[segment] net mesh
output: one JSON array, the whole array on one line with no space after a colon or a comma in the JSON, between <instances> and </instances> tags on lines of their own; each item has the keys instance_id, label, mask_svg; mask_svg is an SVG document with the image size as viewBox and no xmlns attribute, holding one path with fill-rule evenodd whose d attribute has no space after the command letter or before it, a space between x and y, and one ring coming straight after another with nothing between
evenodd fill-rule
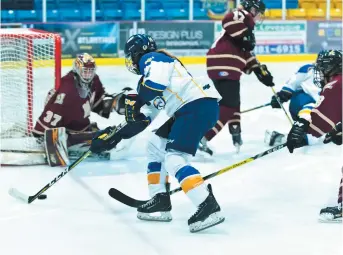
<instances>
[{"instance_id":1,"label":"net mesh","mask_svg":"<svg viewBox=\"0 0 343 255\"><path fill-rule=\"evenodd\" d=\"M43 110L45 98L49 90L57 86L57 80L61 77L56 77L56 68L61 68L56 64L55 49L58 35L50 33L18 29L1 29L0 38L0 57L1 61L0 66L1 82L0 91L1 99L1 149L10 149L31 150L37 147L37 143L32 137L31 132L37 119Z\"/></svg>"}]
</instances>

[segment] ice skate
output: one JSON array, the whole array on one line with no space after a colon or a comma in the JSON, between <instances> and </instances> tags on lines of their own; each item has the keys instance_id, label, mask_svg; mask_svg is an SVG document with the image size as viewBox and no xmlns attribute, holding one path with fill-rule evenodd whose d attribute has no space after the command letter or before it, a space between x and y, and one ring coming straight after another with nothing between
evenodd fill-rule
<instances>
[{"instance_id":1,"label":"ice skate","mask_svg":"<svg viewBox=\"0 0 343 255\"><path fill-rule=\"evenodd\" d=\"M225 220L225 217L221 216L220 213L220 207L217 202L212 192L212 188L210 184L208 184L208 188L209 194L205 201L203 202L199 205L197 210L194 215L191 216L188 221L189 228L190 232L195 233L214 226L221 223Z\"/></svg>"},{"instance_id":2,"label":"ice skate","mask_svg":"<svg viewBox=\"0 0 343 255\"><path fill-rule=\"evenodd\" d=\"M340 205L332 207L327 207L320 210L319 221L325 223L341 223L342 221L342 206L340 203Z\"/></svg>"},{"instance_id":3,"label":"ice skate","mask_svg":"<svg viewBox=\"0 0 343 255\"><path fill-rule=\"evenodd\" d=\"M137 218L141 220L152 221L156 221L169 222L173 219L170 212L172 208L171 202L170 200L170 196L168 192L164 192L166 193L159 193L157 194L146 203L141 206L137 208Z\"/></svg>"},{"instance_id":4,"label":"ice skate","mask_svg":"<svg viewBox=\"0 0 343 255\"><path fill-rule=\"evenodd\" d=\"M201 151L211 156L213 155L213 151L208 147L207 142L208 142L206 138L204 137L203 137L200 142L199 145L198 149L200 150L198 151Z\"/></svg>"},{"instance_id":5,"label":"ice skate","mask_svg":"<svg viewBox=\"0 0 343 255\"><path fill-rule=\"evenodd\" d=\"M236 147L236 152L238 153L240 152L240 148L243 143L241 136L241 130L239 122L234 124L229 124L229 129L230 133L232 136L233 145Z\"/></svg>"},{"instance_id":6,"label":"ice skate","mask_svg":"<svg viewBox=\"0 0 343 255\"><path fill-rule=\"evenodd\" d=\"M265 135L265 139L264 141L267 145L272 146L276 146L286 142L287 137L283 134L280 133L276 131L272 131L266 130Z\"/></svg>"}]
</instances>

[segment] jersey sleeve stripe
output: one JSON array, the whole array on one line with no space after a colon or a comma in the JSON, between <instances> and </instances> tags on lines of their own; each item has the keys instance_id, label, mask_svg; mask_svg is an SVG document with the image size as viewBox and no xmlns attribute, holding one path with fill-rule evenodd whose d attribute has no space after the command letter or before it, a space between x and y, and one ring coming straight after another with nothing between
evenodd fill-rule
<instances>
[{"instance_id":1,"label":"jersey sleeve stripe","mask_svg":"<svg viewBox=\"0 0 343 255\"><path fill-rule=\"evenodd\" d=\"M237 24L243 24L243 21L239 20L236 20L234 21L225 22L227 23L223 24L223 28L225 29L229 26Z\"/></svg>"},{"instance_id":2,"label":"jersey sleeve stripe","mask_svg":"<svg viewBox=\"0 0 343 255\"><path fill-rule=\"evenodd\" d=\"M248 28L244 28L244 29L238 31L229 35L232 37L235 37L240 35L246 31L248 30Z\"/></svg>"},{"instance_id":3,"label":"jersey sleeve stripe","mask_svg":"<svg viewBox=\"0 0 343 255\"><path fill-rule=\"evenodd\" d=\"M206 59L212 59L227 58L231 58L239 60L244 64L247 64L247 61L244 59L238 56L237 56L230 54L219 54L215 55L209 55L205 56L208 58ZM249 58L248 61L250 60Z\"/></svg>"},{"instance_id":4,"label":"jersey sleeve stripe","mask_svg":"<svg viewBox=\"0 0 343 255\"><path fill-rule=\"evenodd\" d=\"M166 86L156 83L150 80L146 80L141 84L146 87L152 90L159 91L159 92L163 92L166 88Z\"/></svg>"},{"instance_id":5,"label":"jersey sleeve stripe","mask_svg":"<svg viewBox=\"0 0 343 255\"><path fill-rule=\"evenodd\" d=\"M249 60L248 58L246 62L248 63L256 59L253 55L251 58L250 56Z\"/></svg>"},{"instance_id":6,"label":"jersey sleeve stripe","mask_svg":"<svg viewBox=\"0 0 343 255\"><path fill-rule=\"evenodd\" d=\"M287 87L283 87L282 90L282 91L292 94L294 92L291 88Z\"/></svg>"},{"instance_id":7,"label":"jersey sleeve stripe","mask_svg":"<svg viewBox=\"0 0 343 255\"><path fill-rule=\"evenodd\" d=\"M332 121L318 110L319 109L313 109L312 112L317 114L319 117L325 121L333 128L335 127L335 123Z\"/></svg>"},{"instance_id":8,"label":"jersey sleeve stripe","mask_svg":"<svg viewBox=\"0 0 343 255\"><path fill-rule=\"evenodd\" d=\"M230 70L235 71L241 73L242 71L238 68L230 66L211 66L206 68L208 69L206 70Z\"/></svg>"},{"instance_id":9,"label":"jersey sleeve stripe","mask_svg":"<svg viewBox=\"0 0 343 255\"><path fill-rule=\"evenodd\" d=\"M311 123L310 126L310 128L319 134L319 136L321 136L325 134L323 131L316 126Z\"/></svg>"}]
</instances>

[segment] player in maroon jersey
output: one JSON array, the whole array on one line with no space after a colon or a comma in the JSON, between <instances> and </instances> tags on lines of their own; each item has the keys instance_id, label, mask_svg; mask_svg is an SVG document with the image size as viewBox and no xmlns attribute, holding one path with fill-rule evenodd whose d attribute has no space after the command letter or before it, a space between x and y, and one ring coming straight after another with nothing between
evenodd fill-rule
<instances>
[{"instance_id":1,"label":"player in maroon jersey","mask_svg":"<svg viewBox=\"0 0 343 255\"><path fill-rule=\"evenodd\" d=\"M320 221L325 222L342 222L342 201L343 179L343 166L342 169L342 177L340 181L340 184L338 193L337 206L333 206L324 208L320 210ZM324 142L325 143L333 142L337 145L342 145L342 124L340 121L326 136Z\"/></svg>"},{"instance_id":2,"label":"player in maroon jersey","mask_svg":"<svg viewBox=\"0 0 343 255\"><path fill-rule=\"evenodd\" d=\"M287 147L292 154L294 149L307 145L311 136L320 137L327 134L323 143L327 143L331 141L338 145L342 145L342 59L342 51L338 50L326 50L319 52L314 69L314 83L322 88L319 101L318 101L316 106L311 112L311 120L309 121L301 118L293 124L293 126L287 138ZM333 221L342 221L342 187L340 187L338 202L338 206L323 208L320 213L322 220Z\"/></svg>"},{"instance_id":3,"label":"player in maroon jersey","mask_svg":"<svg viewBox=\"0 0 343 255\"><path fill-rule=\"evenodd\" d=\"M86 53L78 55L73 64L73 69L62 77L60 87L55 91L54 89L50 91L47 97L45 107L42 113L38 119L32 132L34 136L46 141L44 149L49 150L48 146L53 143L58 141L55 133L54 140L50 137L46 137L46 133L53 135L50 131L59 128L64 128L68 136L67 146L79 145L79 147L86 146L87 149L94 133L98 129L96 123L90 123L90 113L94 112L105 118L109 118L111 112L115 105L116 99L116 95L110 95L106 94L102 83L99 77L96 73L96 64L92 56ZM58 154L58 160L52 160L57 163L49 162L50 165L66 164L64 156ZM57 129L62 132L64 129Z\"/></svg>"},{"instance_id":4,"label":"player in maroon jersey","mask_svg":"<svg viewBox=\"0 0 343 255\"><path fill-rule=\"evenodd\" d=\"M274 86L273 77L267 69L265 65L260 65L255 57L251 52L255 46L254 26L256 21L261 20L265 10L265 5L262 0L242 0L239 8L227 14L222 21L222 25L224 30L221 36L216 40L207 54L207 71L216 88L222 97L220 103L220 115L217 123L205 136L202 140L199 149L211 153L206 144L209 141L228 123L234 146L238 147L242 144L240 118L240 79L243 72L249 75L253 70L259 81L268 86Z\"/></svg>"}]
</instances>

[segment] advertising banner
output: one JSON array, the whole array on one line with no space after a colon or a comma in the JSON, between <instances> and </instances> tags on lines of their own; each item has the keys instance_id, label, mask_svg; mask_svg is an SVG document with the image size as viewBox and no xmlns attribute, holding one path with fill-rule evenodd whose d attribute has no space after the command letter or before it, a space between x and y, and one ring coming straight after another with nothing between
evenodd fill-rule
<instances>
[{"instance_id":1,"label":"advertising banner","mask_svg":"<svg viewBox=\"0 0 343 255\"><path fill-rule=\"evenodd\" d=\"M60 34L62 39L62 58L74 58L77 54L85 52L90 53L93 57L108 58L118 57L119 29L118 23L98 23L94 24L90 23L62 23L60 24L34 24L32 28L40 29L51 32L55 32Z\"/></svg>"},{"instance_id":2,"label":"advertising banner","mask_svg":"<svg viewBox=\"0 0 343 255\"><path fill-rule=\"evenodd\" d=\"M177 55L199 55L199 53L203 54L207 52L214 40L214 28L212 22L147 22L139 22L131 24L131 28L127 23L121 24L120 31L121 36L126 36L126 38L121 37L121 50L123 50L126 41L132 34L141 33L148 34L154 38L159 48L163 48L173 52L180 53Z\"/></svg>"},{"instance_id":3,"label":"advertising banner","mask_svg":"<svg viewBox=\"0 0 343 255\"><path fill-rule=\"evenodd\" d=\"M255 54L293 54L306 53L307 51L306 45L307 41L306 26L306 21L265 21L261 24L256 25L255 30L256 41Z\"/></svg>"},{"instance_id":4,"label":"advertising banner","mask_svg":"<svg viewBox=\"0 0 343 255\"><path fill-rule=\"evenodd\" d=\"M255 28L256 46L254 50L256 54L292 54L307 53L306 41L307 43L306 25L306 21L265 21L261 24L257 24ZM215 22L215 37L217 38L222 31L222 27L221 22Z\"/></svg>"},{"instance_id":5,"label":"advertising banner","mask_svg":"<svg viewBox=\"0 0 343 255\"><path fill-rule=\"evenodd\" d=\"M307 44L309 53L317 53L321 50L330 49L342 49L342 23L338 21L309 21L308 23L307 36L308 42Z\"/></svg>"}]
</instances>

